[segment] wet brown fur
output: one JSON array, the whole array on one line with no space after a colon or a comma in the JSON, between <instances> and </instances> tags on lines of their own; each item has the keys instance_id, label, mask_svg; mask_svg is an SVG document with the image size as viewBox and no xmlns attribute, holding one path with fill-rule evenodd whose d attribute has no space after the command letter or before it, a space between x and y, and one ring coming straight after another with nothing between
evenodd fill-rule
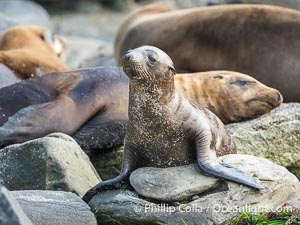
<instances>
[{"instance_id":1,"label":"wet brown fur","mask_svg":"<svg viewBox=\"0 0 300 225\"><path fill-rule=\"evenodd\" d=\"M300 91L299 87L300 79L299 73L300 69L300 55L299 51L300 43L300 13L294 10L273 6L242 4L244 5L227 5L196 8L172 11L161 5L153 5L142 7L128 16L120 27L115 40L115 54L117 61L128 50L144 45L153 45L165 51L173 60L174 64L178 71L200 72L200 71L223 70L236 71L250 75L269 86L278 89L282 94L286 102L300 101Z\"/></svg>"}]
</instances>

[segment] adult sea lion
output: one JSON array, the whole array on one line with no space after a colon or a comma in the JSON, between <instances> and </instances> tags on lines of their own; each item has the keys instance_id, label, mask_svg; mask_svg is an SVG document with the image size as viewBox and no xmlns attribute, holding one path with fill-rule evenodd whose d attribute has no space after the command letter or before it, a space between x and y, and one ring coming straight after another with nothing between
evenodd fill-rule
<instances>
[{"instance_id":1,"label":"adult sea lion","mask_svg":"<svg viewBox=\"0 0 300 225\"><path fill-rule=\"evenodd\" d=\"M282 95L278 91L263 84L250 76L236 72L230 71L210 71L208 72L204 72L180 74L176 75L174 80L176 89L182 94L191 102L206 108L210 110L220 118L222 122L226 124L228 123L241 121L258 117L266 113L279 106L283 100Z\"/></svg>"},{"instance_id":2,"label":"adult sea lion","mask_svg":"<svg viewBox=\"0 0 300 225\"><path fill-rule=\"evenodd\" d=\"M259 190L264 188L253 179L237 169L227 165L222 164L217 160L217 155L236 153L235 146L231 138L227 133L222 123L213 113L206 109L199 106L195 106L186 99L175 89L174 80L175 71L173 63L169 56L159 49L151 46L144 46L139 48L132 50L125 54L123 62L123 70L130 79L129 88L129 104L128 113L129 119L125 138L125 142L122 171L120 175L114 179L102 182L97 185L88 191L83 198L87 203L97 192L109 189L115 189L129 184L129 177L131 172L137 168L146 166L163 167L167 167L185 165L196 161L201 171L210 175L242 184Z\"/></svg>"},{"instance_id":3,"label":"adult sea lion","mask_svg":"<svg viewBox=\"0 0 300 225\"><path fill-rule=\"evenodd\" d=\"M177 70L193 72L216 70L230 70L248 74L267 85L277 89L281 92L286 102L300 101L300 91L299 87L300 81L300 50L300 11L275 6L255 5L244 5L222 5L171 11L167 8L159 5L145 6L131 14L120 27L115 40L115 54L117 61L129 49L135 48L144 45L151 45L156 46L166 52L173 60Z\"/></svg>"},{"instance_id":4,"label":"adult sea lion","mask_svg":"<svg viewBox=\"0 0 300 225\"><path fill-rule=\"evenodd\" d=\"M85 69L67 72L47 74L41 77L25 81L0 89L0 147L41 137L53 132L63 132L73 136L83 149L89 150L110 148L123 144L126 124L128 119L128 93L129 81L121 69L117 68L97 68ZM257 117L271 110L281 104L282 98L279 92L262 84L249 76L243 74L227 71L211 71L211 72L175 75L175 87L194 104L206 107L217 115L226 123L239 121Z\"/></svg>"},{"instance_id":5,"label":"adult sea lion","mask_svg":"<svg viewBox=\"0 0 300 225\"><path fill-rule=\"evenodd\" d=\"M68 66L60 59L60 56L64 51L66 47L65 41L60 37L51 33L48 29L36 26L16 26L7 30L0 39L0 76L9 76L6 70L8 69L19 79L26 79L44 74L44 73L58 71L65 71L69 70Z\"/></svg>"}]
</instances>

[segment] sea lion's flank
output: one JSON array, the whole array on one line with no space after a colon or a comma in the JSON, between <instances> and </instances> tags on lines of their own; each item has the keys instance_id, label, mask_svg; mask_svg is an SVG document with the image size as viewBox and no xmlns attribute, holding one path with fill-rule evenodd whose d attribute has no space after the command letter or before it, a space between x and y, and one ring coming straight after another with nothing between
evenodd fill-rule
<instances>
[{"instance_id":1,"label":"sea lion's flank","mask_svg":"<svg viewBox=\"0 0 300 225\"><path fill-rule=\"evenodd\" d=\"M130 15L121 25L115 40L115 54L117 61L128 50L144 45L153 45L165 51L172 59L178 71L196 72L216 70L229 70L248 74L263 83L280 91L286 102L300 102L300 91L299 87L300 79L300 66L299 62L300 58L300 15L299 11L276 6L239 4L234 5L226 5L203 7L179 10L171 10L159 5L153 5L142 7Z\"/></svg>"},{"instance_id":2,"label":"sea lion's flank","mask_svg":"<svg viewBox=\"0 0 300 225\"><path fill-rule=\"evenodd\" d=\"M55 35L50 31L48 29L36 26L16 26L7 30L0 39L0 64L11 70L14 75L19 79L26 79L45 74L51 72L60 71L60 72L69 70L69 68L60 58L61 54L65 51L66 45L64 39L57 35ZM4 71L0 67L0 72Z\"/></svg>"},{"instance_id":3,"label":"sea lion's flank","mask_svg":"<svg viewBox=\"0 0 300 225\"><path fill-rule=\"evenodd\" d=\"M264 187L259 184L253 179L237 169L219 162L217 156L236 152L234 143L231 138L227 133L221 121L212 113L209 110L193 105L175 90L174 81L175 70L171 59L164 52L157 48L150 46L144 46L139 48L132 50L125 54L123 62L123 70L130 79L129 90L129 102L128 113L129 119L125 139L125 143L122 172L119 176L111 180L105 181L100 183L86 193L83 198L87 203L97 192L109 189L116 189L129 184L129 177L131 172L137 168L146 166L163 167L167 167L185 165L196 161L200 170L207 174L238 183L260 190Z\"/></svg>"},{"instance_id":4,"label":"sea lion's flank","mask_svg":"<svg viewBox=\"0 0 300 225\"><path fill-rule=\"evenodd\" d=\"M98 150L111 148L121 145L124 139L126 124L128 120L128 104L129 82L127 77L120 68L103 68L102 67L47 74L37 78L25 81L0 89L0 146L4 147L10 144L19 143L49 134L53 132L64 132L73 136L84 150ZM266 113L281 104L282 100L279 92L262 84L256 80L246 75L229 71L211 71L211 72L175 75L175 88L194 104L206 107L213 112L226 123L234 122L254 118ZM82 119L77 119L75 108L81 108L85 105L94 105L96 110L83 110L79 113ZM65 119L60 116L63 112L68 115ZM66 129L70 124L72 128ZM68 104L63 103L68 100Z\"/></svg>"}]
</instances>

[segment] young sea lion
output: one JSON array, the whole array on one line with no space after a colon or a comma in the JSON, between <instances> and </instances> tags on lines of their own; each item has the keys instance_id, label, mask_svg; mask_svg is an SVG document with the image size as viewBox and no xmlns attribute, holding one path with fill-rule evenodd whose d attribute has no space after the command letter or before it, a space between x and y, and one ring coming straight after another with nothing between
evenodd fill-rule
<instances>
[{"instance_id":1,"label":"young sea lion","mask_svg":"<svg viewBox=\"0 0 300 225\"><path fill-rule=\"evenodd\" d=\"M94 68L68 72L48 74L38 78L25 81L0 89L0 146L2 147L10 144L22 142L46 135L53 132L64 132L73 136L84 149L103 149L117 146L123 143L126 123L128 119L128 79L119 68ZM281 94L276 90L266 86L246 75L227 71L211 71L211 72L180 75L175 75L175 87L186 97L195 104L206 107L215 113L226 123L253 118L268 112L282 103ZM84 104L87 109L80 112L72 108L82 108ZM72 106L64 103L63 99L68 99L68 102L72 102ZM66 118L60 116L63 112L67 114ZM72 129L65 130L71 124L73 125Z\"/></svg>"},{"instance_id":2,"label":"young sea lion","mask_svg":"<svg viewBox=\"0 0 300 225\"><path fill-rule=\"evenodd\" d=\"M84 195L83 200L87 202L98 192L109 189L116 189L129 184L129 177L131 172L137 168L146 166L163 167L167 167L185 165L189 163L196 162L204 173L251 187L259 190L264 188L253 179L234 167L222 164L218 161L217 156L236 152L234 144L231 138L227 133L221 121L212 113L208 110L192 104L179 93L175 90L174 81L175 70L171 59L164 52L157 48L150 46L144 46L130 51L124 55L123 70L130 79L129 90L129 106L128 111L129 119L126 132L122 171L120 175L114 179L102 182L91 189Z\"/></svg>"},{"instance_id":3,"label":"young sea lion","mask_svg":"<svg viewBox=\"0 0 300 225\"><path fill-rule=\"evenodd\" d=\"M44 74L48 72L61 71L65 71L69 70L68 66L60 59L60 56L64 51L66 47L65 41L60 37L51 33L48 29L36 26L16 26L7 30L0 39L0 63L11 70L18 79L26 79ZM0 76L3 70L0 69Z\"/></svg>"},{"instance_id":4,"label":"young sea lion","mask_svg":"<svg viewBox=\"0 0 300 225\"><path fill-rule=\"evenodd\" d=\"M300 102L300 73L300 50L300 12L295 10L273 6L241 4L243 5L227 5L203 7L172 11L162 5L153 5L142 7L129 16L120 27L115 40L115 53L117 61L129 49L135 48L144 45L150 45L157 46L168 54L173 60L177 70L193 72L216 70L229 70L248 74L267 85L277 89L281 92L286 102Z\"/></svg>"},{"instance_id":5,"label":"young sea lion","mask_svg":"<svg viewBox=\"0 0 300 225\"><path fill-rule=\"evenodd\" d=\"M85 69L74 71L48 74L41 77L25 81L0 89L0 147L29 140L43 136L53 132L64 132L73 136L83 149L90 150L95 150L111 148L123 144L126 124L128 119L128 92L129 82L127 77L120 68L99 68ZM177 75L175 77L175 87L194 104L206 107L217 115L226 123L239 121L256 117L268 112L282 103L281 94L276 90L266 86L246 75L228 71L211 71L211 72ZM83 111L78 110L85 106ZM67 117L62 117L63 113Z\"/></svg>"}]
</instances>

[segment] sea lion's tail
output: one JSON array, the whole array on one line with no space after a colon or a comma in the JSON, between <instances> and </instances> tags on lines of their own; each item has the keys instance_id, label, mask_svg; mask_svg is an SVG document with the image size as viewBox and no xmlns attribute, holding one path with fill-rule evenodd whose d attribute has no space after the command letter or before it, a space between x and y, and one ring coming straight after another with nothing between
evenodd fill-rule
<instances>
[{"instance_id":1,"label":"sea lion's tail","mask_svg":"<svg viewBox=\"0 0 300 225\"><path fill-rule=\"evenodd\" d=\"M198 163L198 164L201 170L202 171L210 175L227 180L237 183L243 184L243 185L251 187L255 189L260 190L264 189L264 186L258 183L251 177L247 175L243 172L238 169L227 164L219 163L221 164L211 165L207 163L199 162Z\"/></svg>"}]
</instances>

